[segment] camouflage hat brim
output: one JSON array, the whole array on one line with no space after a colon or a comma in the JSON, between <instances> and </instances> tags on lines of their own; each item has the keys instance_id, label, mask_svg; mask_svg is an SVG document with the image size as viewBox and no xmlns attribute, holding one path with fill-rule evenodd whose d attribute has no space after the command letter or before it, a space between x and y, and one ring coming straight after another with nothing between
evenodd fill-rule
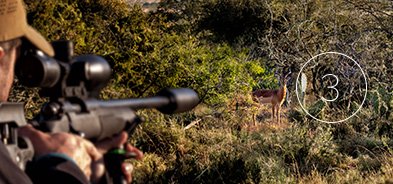
<instances>
[{"instance_id":1,"label":"camouflage hat brim","mask_svg":"<svg viewBox=\"0 0 393 184\"><path fill-rule=\"evenodd\" d=\"M36 47L45 53L50 56L54 56L54 51L52 47L48 41L39 33L35 29L28 25L27 25L24 37L29 41Z\"/></svg>"},{"instance_id":2,"label":"camouflage hat brim","mask_svg":"<svg viewBox=\"0 0 393 184\"><path fill-rule=\"evenodd\" d=\"M52 47L48 41L37 31L35 29L28 25L26 18L26 11L22 0L0 0L0 42L6 41L18 38L25 37L32 45L41 50L45 53L50 56L54 56L54 51Z\"/></svg>"}]
</instances>

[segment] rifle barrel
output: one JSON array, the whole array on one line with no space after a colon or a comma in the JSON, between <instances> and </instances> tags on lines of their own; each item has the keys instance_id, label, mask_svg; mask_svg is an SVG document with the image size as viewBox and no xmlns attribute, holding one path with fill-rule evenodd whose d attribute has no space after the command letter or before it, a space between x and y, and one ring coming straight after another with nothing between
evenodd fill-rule
<instances>
[{"instance_id":1,"label":"rifle barrel","mask_svg":"<svg viewBox=\"0 0 393 184\"><path fill-rule=\"evenodd\" d=\"M105 108L124 107L129 107L135 110L145 108L156 108L161 112L167 114L177 113L184 112L188 111L195 107L199 102L198 94L194 90L187 88L178 88L174 89L165 89L159 92L157 96L150 97L146 98L122 99L113 100L107 101L101 101L97 102L99 107Z\"/></svg>"},{"instance_id":2,"label":"rifle barrel","mask_svg":"<svg viewBox=\"0 0 393 184\"><path fill-rule=\"evenodd\" d=\"M143 98L127 99L116 99L108 101L100 101L98 105L101 107L106 108L125 107L129 107L133 109L153 108L157 108L165 106L169 104L170 104L170 99L165 97L156 96L156 97Z\"/></svg>"}]
</instances>

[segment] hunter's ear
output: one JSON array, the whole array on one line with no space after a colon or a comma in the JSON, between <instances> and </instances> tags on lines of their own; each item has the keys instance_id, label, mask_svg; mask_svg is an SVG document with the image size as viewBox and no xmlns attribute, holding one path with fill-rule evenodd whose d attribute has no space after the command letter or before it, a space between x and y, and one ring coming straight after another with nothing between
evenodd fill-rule
<instances>
[{"instance_id":1,"label":"hunter's ear","mask_svg":"<svg viewBox=\"0 0 393 184\"><path fill-rule=\"evenodd\" d=\"M3 47L0 47L0 61L5 55L5 49L4 51Z\"/></svg>"}]
</instances>

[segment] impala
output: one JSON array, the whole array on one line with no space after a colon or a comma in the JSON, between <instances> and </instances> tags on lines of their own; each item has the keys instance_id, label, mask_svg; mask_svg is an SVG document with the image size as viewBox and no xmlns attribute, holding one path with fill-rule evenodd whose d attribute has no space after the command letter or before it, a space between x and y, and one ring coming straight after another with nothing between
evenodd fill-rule
<instances>
[{"instance_id":1,"label":"impala","mask_svg":"<svg viewBox=\"0 0 393 184\"><path fill-rule=\"evenodd\" d=\"M289 79L289 75L292 73L290 71L288 74L283 77L284 76L281 76L280 81L280 85L281 85L279 89L275 89L271 90L267 89L259 89L252 92L252 98L255 102L263 104L272 104L272 122L274 122L275 117L277 118L277 122L280 123L281 121L280 115L281 107L284 102L286 97L287 87L287 83ZM254 125L255 123L255 116L254 119Z\"/></svg>"}]
</instances>

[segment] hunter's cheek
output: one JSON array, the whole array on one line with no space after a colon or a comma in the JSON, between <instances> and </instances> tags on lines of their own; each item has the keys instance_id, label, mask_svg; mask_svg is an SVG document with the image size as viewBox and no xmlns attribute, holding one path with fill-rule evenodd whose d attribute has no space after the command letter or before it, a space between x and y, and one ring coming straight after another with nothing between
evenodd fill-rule
<instances>
[{"instance_id":1,"label":"hunter's cheek","mask_svg":"<svg viewBox=\"0 0 393 184\"><path fill-rule=\"evenodd\" d=\"M15 56L15 50L14 50L10 53L11 55L9 59L9 60L0 60L0 101L3 102L7 101L9 94L11 88L13 83L14 78L14 74Z\"/></svg>"},{"instance_id":2,"label":"hunter's cheek","mask_svg":"<svg viewBox=\"0 0 393 184\"><path fill-rule=\"evenodd\" d=\"M6 86L7 86L6 73L4 69L4 64L0 63L0 101L2 102L7 100L7 96L5 94L7 93Z\"/></svg>"}]
</instances>

